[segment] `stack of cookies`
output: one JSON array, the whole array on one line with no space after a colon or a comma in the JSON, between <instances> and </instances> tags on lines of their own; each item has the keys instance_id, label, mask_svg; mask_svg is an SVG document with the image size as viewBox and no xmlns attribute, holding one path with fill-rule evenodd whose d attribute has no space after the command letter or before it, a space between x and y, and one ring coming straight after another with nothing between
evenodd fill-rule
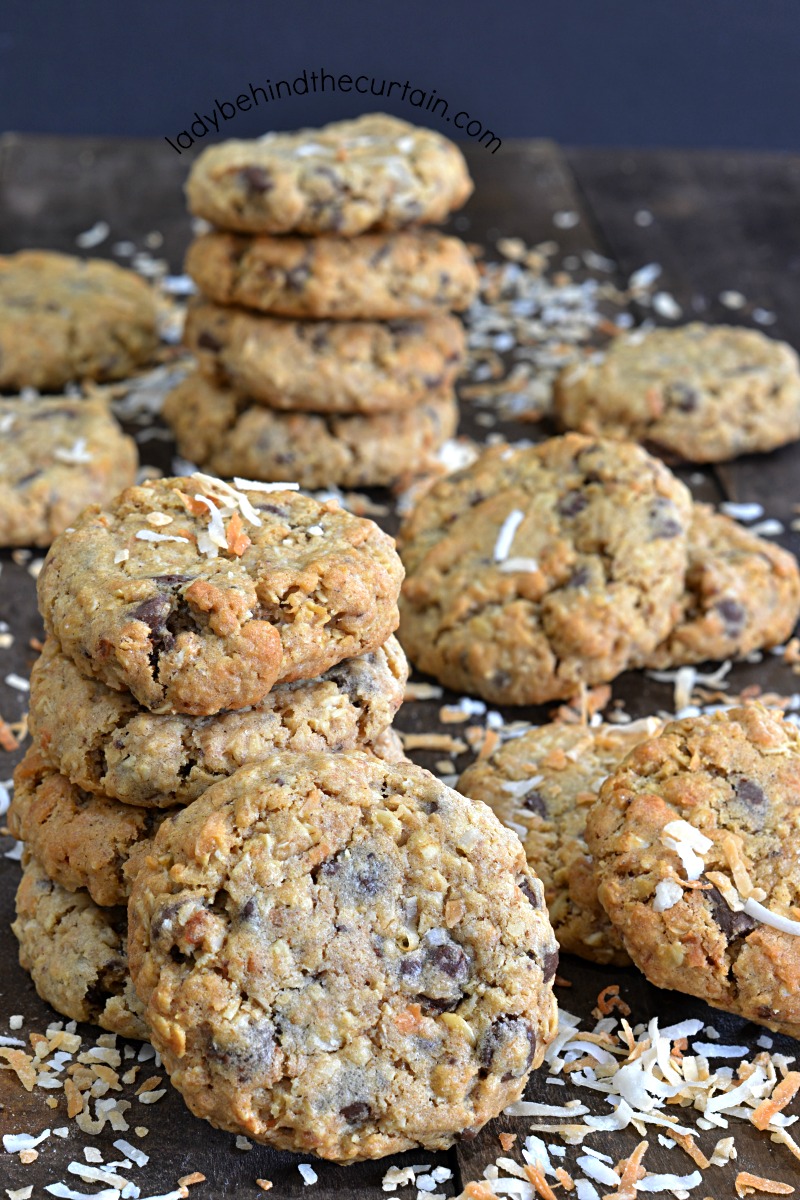
<instances>
[{"instance_id":1,"label":"stack of cookies","mask_svg":"<svg viewBox=\"0 0 800 1200\"><path fill-rule=\"evenodd\" d=\"M393 635L402 569L391 539L371 522L289 490L243 481L236 488L200 474L130 487L104 508L89 507L54 541L37 583L48 638L31 677L30 718L33 744L17 771L8 827L25 843L27 864L18 896L17 934L23 963L44 998L73 1019L90 1020L116 1032L147 1036L127 973L125 909L132 879L160 827L237 769L281 751L298 755L358 751L397 762L404 756L390 724L402 701L408 665Z\"/></svg>"},{"instance_id":2,"label":"stack of cookies","mask_svg":"<svg viewBox=\"0 0 800 1200\"><path fill-rule=\"evenodd\" d=\"M103 503L134 481L138 458L134 441L124 435L104 401L62 394L67 385L86 380L104 381L122 378L151 357L157 345L156 308L150 289L138 276L113 264L41 251L26 251L0 259L0 391L19 394L0 397L0 546L47 546L89 503ZM57 393L40 399L39 392Z\"/></svg>"},{"instance_id":3,"label":"stack of cookies","mask_svg":"<svg viewBox=\"0 0 800 1200\"><path fill-rule=\"evenodd\" d=\"M168 397L163 411L184 457L221 476L243 475L266 481L298 480L306 488L388 486L429 468L440 445L456 431L458 412L453 386L466 350L462 324L451 312L466 309L476 293L479 277L465 243L419 226L442 221L468 198L473 187L459 149L441 135L387 116L370 115L312 130L223 143L202 153L191 171L186 190L191 211L217 226L190 245L186 267L203 295L189 307L184 340L198 358L198 370Z\"/></svg>"}]
</instances>

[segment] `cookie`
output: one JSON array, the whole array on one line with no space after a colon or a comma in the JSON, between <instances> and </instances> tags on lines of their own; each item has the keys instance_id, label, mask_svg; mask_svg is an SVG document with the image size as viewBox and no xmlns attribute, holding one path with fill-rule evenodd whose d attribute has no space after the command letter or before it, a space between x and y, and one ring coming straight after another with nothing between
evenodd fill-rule
<instances>
[{"instance_id":1,"label":"cookie","mask_svg":"<svg viewBox=\"0 0 800 1200\"><path fill-rule=\"evenodd\" d=\"M800 731L775 711L756 706L682 720L668 725L660 736L636 747L602 786L598 801L587 816L587 840L594 859L600 899L634 962L653 984L702 998L710 1004L798 1038L800 1030Z\"/></svg>"},{"instance_id":2,"label":"cookie","mask_svg":"<svg viewBox=\"0 0 800 1200\"><path fill-rule=\"evenodd\" d=\"M36 860L30 860L24 870L16 898L16 919L11 927L19 943L20 964L31 976L39 996L61 1014L73 1020L92 1023L124 1037L148 1040L149 1033L142 1019L142 1007L132 987L127 964L127 916L124 908L104 909L95 904L85 892L72 893L51 880Z\"/></svg>"},{"instance_id":3,"label":"cookie","mask_svg":"<svg viewBox=\"0 0 800 1200\"><path fill-rule=\"evenodd\" d=\"M460 412L452 391L434 394L408 410L370 415L320 415L304 412L276 412L195 372L165 398L162 415L175 434L180 455L212 473L228 478L237 475L270 481L298 481L303 488L315 489L389 486L436 468L436 452L456 431Z\"/></svg>"},{"instance_id":4,"label":"cookie","mask_svg":"<svg viewBox=\"0 0 800 1200\"><path fill-rule=\"evenodd\" d=\"M35 249L0 258L0 390L15 391L28 387L55 392L74 379L110 380L123 378L152 356L158 344L155 303L150 288L135 273L102 260L85 260Z\"/></svg>"},{"instance_id":5,"label":"cookie","mask_svg":"<svg viewBox=\"0 0 800 1200\"><path fill-rule=\"evenodd\" d=\"M205 295L222 304L234 304L285 317L386 320L418 317L448 310L464 311L476 296L479 282L476 266L467 246L459 239L434 232L417 230L402 233L365 235L356 239L326 236L311 239L292 237L245 237L218 231L203 235L189 246L185 268Z\"/></svg>"},{"instance_id":6,"label":"cookie","mask_svg":"<svg viewBox=\"0 0 800 1200\"><path fill-rule=\"evenodd\" d=\"M338 751L372 746L391 723L402 702L408 667L396 638L390 637L382 648L336 665L320 678L278 685L254 707L207 717L155 715L142 708L128 692L115 691L95 679L84 676L49 637L31 673L29 729L48 761L81 789L135 805L163 807L192 802L210 785L243 765L283 749L304 753L325 750Z\"/></svg>"},{"instance_id":7,"label":"cookie","mask_svg":"<svg viewBox=\"0 0 800 1200\"><path fill-rule=\"evenodd\" d=\"M108 502L118 491L134 482L139 457L133 439L125 436L103 401L60 397L56 399L0 399L0 546L49 546L54 537L70 525L86 505Z\"/></svg>"},{"instance_id":8,"label":"cookie","mask_svg":"<svg viewBox=\"0 0 800 1200\"><path fill-rule=\"evenodd\" d=\"M118 690L128 689L149 710L204 715L258 704L276 683L315 678L343 660L378 649L397 626L397 597L403 571L392 540L371 521L350 515L333 500L322 503L288 490L271 490L243 481L246 492L196 472L193 476L161 479L126 490L107 508L91 507L53 543L38 579L39 605L48 630L83 672Z\"/></svg>"},{"instance_id":9,"label":"cookie","mask_svg":"<svg viewBox=\"0 0 800 1200\"><path fill-rule=\"evenodd\" d=\"M159 826L175 810L134 807L81 790L51 766L35 741L15 771L13 797L8 813L8 826L14 837L23 841L51 879L70 891L84 889L96 904L106 907L123 905L127 902L131 881Z\"/></svg>"},{"instance_id":10,"label":"cookie","mask_svg":"<svg viewBox=\"0 0 800 1200\"><path fill-rule=\"evenodd\" d=\"M490 449L473 465L438 482L424 495L401 529L399 543L407 572L401 604L400 640L415 665L448 686L498 703L533 704L574 695L582 685L606 682L656 648L676 623L687 560L687 535L692 509L689 491L662 464L636 445L588 438L572 434L518 451L504 445Z\"/></svg>"},{"instance_id":11,"label":"cookie","mask_svg":"<svg viewBox=\"0 0 800 1200\"><path fill-rule=\"evenodd\" d=\"M633 747L658 731L662 724L654 717L623 726L602 725L594 727L555 723L531 729L520 737L509 740L488 758L474 762L462 775L456 788L468 797L487 803L506 827L516 832L522 842L528 863L542 881L550 919L561 949L601 964L627 965L630 961L620 939L599 902L591 859L585 840L586 815L603 781Z\"/></svg>"},{"instance_id":12,"label":"cookie","mask_svg":"<svg viewBox=\"0 0 800 1200\"><path fill-rule=\"evenodd\" d=\"M681 616L675 628L655 651L648 655L644 665L660 669L712 659L742 658L754 650L775 646L788 640L800 615L800 572L794 556L705 505L695 505L689 536L689 560Z\"/></svg>"},{"instance_id":13,"label":"cookie","mask_svg":"<svg viewBox=\"0 0 800 1200\"><path fill-rule=\"evenodd\" d=\"M451 389L465 358L465 333L458 319L447 314L407 321L346 321L331 322L286 320L198 301L189 306L183 340L197 356L202 371L271 408L278 410L368 414L409 410L433 393Z\"/></svg>"},{"instance_id":14,"label":"cookie","mask_svg":"<svg viewBox=\"0 0 800 1200\"><path fill-rule=\"evenodd\" d=\"M396 230L413 223L439 223L468 199L473 187L462 153L452 142L435 132L383 114L366 114L356 119L331 123L319 129L304 129L290 133L270 133L258 140L231 140L209 147L194 161L185 189L190 212L228 230L274 234L335 234L350 237L375 229Z\"/></svg>"},{"instance_id":15,"label":"cookie","mask_svg":"<svg viewBox=\"0 0 800 1200\"><path fill-rule=\"evenodd\" d=\"M718 462L756 451L765 452L800 438L800 364L793 348L752 329L695 323L682 327L637 331L617 337L605 353L593 354L586 363L565 369L555 384L555 411L563 425L587 433L642 441L692 462Z\"/></svg>"},{"instance_id":16,"label":"cookie","mask_svg":"<svg viewBox=\"0 0 800 1200\"><path fill-rule=\"evenodd\" d=\"M432 1150L448 1147L460 1132L469 1135L521 1095L530 1070L539 1064L557 1025L552 986L558 952L545 910L541 884L529 869L521 846L484 805L468 801L410 762L391 767L359 753L309 756L277 755L220 783L162 828L135 881L129 908L131 973L164 1065L192 1111L221 1127L269 1144L344 1162L372 1158L422 1145Z\"/></svg>"}]
</instances>

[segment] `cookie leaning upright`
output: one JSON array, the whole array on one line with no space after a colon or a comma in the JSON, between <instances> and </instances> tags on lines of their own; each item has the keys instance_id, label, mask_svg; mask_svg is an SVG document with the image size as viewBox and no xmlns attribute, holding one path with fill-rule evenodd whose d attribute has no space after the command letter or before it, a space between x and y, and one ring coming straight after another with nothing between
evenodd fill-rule
<instances>
[{"instance_id":1,"label":"cookie leaning upright","mask_svg":"<svg viewBox=\"0 0 800 1200\"><path fill-rule=\"evenodd\" d=\"M291 133L272 133L256 141L229 141L206 149L194 163L185 188L190 212L228 230L255 233L335 234L350 237L372 230L396 230L412 223L440 223L470 196L473 187L462 154L452 142L435 132L383 114L368 114L356 119L332 123L320 129L306 129Z\"/></svg>"},{"instance_id":2,"label":"cookie leaning upright","mask_svg":"<svg viewBox=\"0 0 800 1200\"><path fill-rule=\"evenodd\" d=\"M796 1037L800 1036L800 730L773 710L754 705L668 724L661 735L635 748L608 779L587 819L587 840L594 859L600 899L635 963L654 984L700 997L715 1006Z\"/></svg>"},{"instance_id":3,"label":"cookie leaning upright","mask_svg":"<svg viewBox=\"0 0 800 1200\"><path fill-rule=\"evenodd\" d=\"M400 640L415 665L454 689L475 693L493 702L527 704L574 695L582 684L606 682L656 648L678 620L687 561L692 506L689 491L668 469L639 446L571 434L522 450L501 446L488 450L471 466L440 481L425 494L403 526L397 539L407 572L401 603Z\"/></svg>"},{"instance_id":4,"label":"cookie leaning upright","mask_svg":"<svg viewBox=\"0 0 800 1200\"><path fill-rule=\"evenodd\" d=\"M0 258L0 390L17 391L29 386L44 391L58 391L70 382L83 379L108 380L123 378L152 355L157 345L156 308L150 288L135 273L103 260L83 260L54 252L26 251Z\"/></svg>"},{"instance_id":5,"label":"cookie leaning upright","mask_svg":"<svg viewBox=\"0 0 800 1200\"><path fill-rule=\"evenodd\" d=\"M558 955L538 880L528 869L521 846L484 805L470 802L412 763L390 766L359 753L306 756L280 754L234 773L162 827L135 881L129 907L130 970L163 1063L192 1110L218 1126L270 1144L347 1162L413 1148L445 1149L459 1133L476 1130L521 1095L530 1069L539 1064L557 1025L552 986Z\"/></svg>"},{"instance_id":6,"label":"cookie leaning upright","mask_svg":"<svg viewBox=\"0 0 800 1200\"><path fill-rule=\"evenodd\" d=\"M246 492L199 473L193 476L159 480L126 490L104 510L93 506L53 544L38 580L39 604L48 630L81 670L119 690L127 688L151 711L208 714L258 703L276 682L315 677L342 660L378 648L397 626L397 598L403 571L392 540L372 522L347 513L334 502L321 503L294 492L243 483Z\"/></svg>"}]
</instances>

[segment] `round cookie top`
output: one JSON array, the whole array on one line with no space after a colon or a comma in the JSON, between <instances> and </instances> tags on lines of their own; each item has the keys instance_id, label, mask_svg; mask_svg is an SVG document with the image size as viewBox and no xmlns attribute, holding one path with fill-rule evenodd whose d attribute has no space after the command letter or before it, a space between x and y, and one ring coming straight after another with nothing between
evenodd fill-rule
<instances>
[{"instance_id":1,"label":"round cookie top","mask_svg":"<svg viewBox=\"0 0 800 1200\"><path fill-rule=\"evenodd\" d=\"M659 736L636 747L608 779L587 819L587 842L594 857L599 896L634 962L656 986L676 989L795 1037L800 1036L800 730L773 710L754 705L671 723Z\"/></svg>"},{"instance_id":2,"label":"round cookie top","mask_svg":"<svg viewBox=\"0 0 800 1200\"><path fill-rule=\"evenodd\" d=\"M0 546L49 546L55 536L69 526L87 504L106 502L134 481L138 460L135 442L124 434L103 400L66 397L25 400L14 398L0 399Z\"/></svg>"},{"instance_id":3,"label":"round cookie top","mask_svg":"<svg viewBox=\"0 0 800 1200\"><path fill-rule=\"evenodd\" d=\"M541 885L526 864L522 847L485 806L467 800L412 763L390 766L358 753L311 756L276 755L217 784L161 831L134 885L130 908L130 967L153 1037L173 1081L197 1116L272 1145L343 1161L380 1156L420 1145L444 1149L459 1132L476 1129L520 1095L531 1067L539 1064L557 1025L552 986L558 953L545 909Z\"/></svg>"},{"instance_id":4,"label":"round cookie top","mask_svg":"<svg viewBox=\"0 0 800 1200\"><path fill-rule=\"evenodd\" d=\"M287 317L385 320L420 316L448 310L466 310L478 291L478 271L467 246L459 239L430 231L417 230L399 233L366 235L353 239L325 236L310 239L293 237L245 237L219 231L204 234L189 246L185 268L204 294L221 304L235 304Z\"/></svg>"},{"instance_id":5,"label":"round cookie top","mask_svg":"<svg viewBox=\"0 0 800 1200\"><path fill-rule=\"evenodd\" d=\"M398 321L298 321L266 316L197 300L188 307L183 342L196 355L202 371L210 378L218 377L252 399L274 409L322 414L405 412L434 393L452 387L465 358L465 332L460 320L449 314Z\"/></svg>"},{"instance_id":6,"label":"round cookie top","mask_svg":"<svg viewBox=\"0 0 800 1200\"><path fill-rule=\"evenodd\" d=\"M647 656L644 665L658 669L713 659L741 658L758 649L772 647L788 640L800 615L800 569L794 556L706 505L695 504L689 534L689 556L681 618L663 643Z\"/></svg>"},{"instance_id":7,"label":"round cookie top","mask_svg":"<svg viewBox=\"0 0 800 1200\"><path fill-rule=\"evenodd\" d=\"M255 706L204 718L175 713L156 715L141 707L129 692L112 690L98 680L83 675L52 638L48 638L31 674L30 731L49 761L81 789L135 805L159 807L190 803L210 785L245 764L285 748L299 753L371 747L390 724L402 702L408 667L399 643L391 635L385 644L372 652L341 662L316 679L278 685Z\"/></svg>"},{"instance_id":8,"label":"round cookie top","mask_svg":"<svg viewBox=\"0 0 800 1200\"><path fill-rule=\"evenodd\" d=\"M800 364L792 347L750 329L694 323L682 327L637 331L616 337L607 351L592 355L586 363L565 369L555 384L556 417L567 427L587 433L645 441L694 462L723 461L749 452L770 450L800 437Z\"/></svg>"},{"instance_id":9,"label":"round cookie top","mask_svg":"<svg viewBox=\"0 0 800 1200\"><path fill-rule=\"evenodd\" d=\"M318 129L304 129L291 133L271 133L258 140L230 140L207 148L194 162L185 187L189 210L224 229L256 233L336 234L349 237L374 229L396 230L412 223L440 222L468 199L473 187L464 158L457 146L438 133L383 114L366 114L356 119L335 122Z\"/></svg>"},{"instance_id":10,"label":"round cookie top","mask_svg":"<svg viewBox=\"0 0 800 1200\"><path fill-rule=\"evenodd\" d=\"M156 306L149 286L133 272L101 260L84 260L54 252L25 251L0 258L0 390L17 391L29 386L46 391L57 391L70 381L84 379L107 380L125 377L135 366L147 360L158 346Z\"/></svg>"},{"instance_id":11,"label":"round cookie top","mask_svg":"<svg viewBox=\"0 0 800 1200\"><path fill-rule=\"evenodd\" d=\"M39 603L47 628L81 670L120 690L127 688L151 711L205 715L259 703L276 682L316 677L340 661L378 648L397 625L397 596L403 572L392 540L371 521L352 516L333 501L322 503L288 490L241 480L243 490L198 472L190 477L159 479L127 490L105 509L91 507L53 543L38 580Z\"/></svg>"},{"instance_id":12,"label":"round cookie top","mask_svg":"<svg viewBox=\"0 0 800 1200\"><path fill-rule=\"evenodd\" d=\"M658 731L662 724L655 718L646 718L626 726L601 725L589 727L556 722L536 728L503 744L494 754L469 766L458 781L459 792L488 804L505 826L518 834L530 866L543 882L549 915L561 949L599 963L625 965L630 962L621 941L600 904L585 835L586 815L606 777L632 748Z\"/></svg>"},{"instance_id":13,"label":"round cookie top","mask_svg":"<svg viewBox=\"0 0 800 1200\"><path fill-rule=\"evenodd\" d=\"M161 415L174 432L180 453L193 463L222 476L242 475L270 480L295 480L304 488L352 488L390 486L438 468L437 451L456 430L460 413L454 394L444 391L434 392L407 410L360 415L276 411L194 372L166 396Z\"/></svg>"},{"instance_id":14,"label":"round cookie top","mask_svg":"<svg viewBox=\"0 0 800 1200\"><path fill-rule=\"evenodd\" d=\"M174 810L136 807L87 792L76 786L49 763L35 741L14 772L14 792L8 815L8 824L13 836L22 841L54 881L71 891L85 889L96 903L105 907L126 904L131 881L159 826Z\"/></svg>"},{"instance_id":15,"label":"round cookie top","mask_svg":"<svg viewBox=\"0 0 800 1200\"><path fill-rule=\"evenodd\" d=\"M149 1034L142 1017L142 1006L132 986L127 963L127 919L125 908L101 908L84 892L70 892L49 878L44 870L33 858L25 866L16 897L16 918L11 927L19 943L20 965L31 975L38 994L58 1012L73 1020L92 1023L123 1037L148 1040Z\"/></svg>"},{"instance_id":16,"label":"round cookie top","mask_svg":"<svg viewBox=\"0 0 800 1200\"><path fill-rule=\"evenodd\" d=\"M656 647L675 624L687 561L687 532L691 518L691 497L682 483L639 446L572 434L521 450L500 446L490 449L471 466L447 477L428 490L401 529L398 541L407 572L401 603L401 641L414 664L454 689L471 692L497 703L528 704L574 695L581 685L607 681Z\"/></svg>"}]
</instances>

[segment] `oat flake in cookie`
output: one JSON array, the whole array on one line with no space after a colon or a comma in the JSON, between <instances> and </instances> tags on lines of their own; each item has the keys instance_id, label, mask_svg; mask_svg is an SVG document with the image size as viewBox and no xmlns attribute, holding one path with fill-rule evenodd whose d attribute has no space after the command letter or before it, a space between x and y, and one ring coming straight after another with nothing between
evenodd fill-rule
<instances>
[{"instance_id":1,"label":"oat flake in cookie","mask_svg":"<svg viewBox=\"0 0 800 1200\"><path fill-rule=\"evenodd\" d=\"M587 840L595 861L599 896L634 962L654 984L700 997L712 1005L796 1037L800 1036L800 731L776 711L754 706L678 721L632 751L603 786L587 820Z\"/></svg>"},{"instance_id":2,"label":"oat flake in cookie","mask_svg":"<svg viewBox=\"0 0 800 1200\"><path fill-rule=\"evenodd\" d=\"M11 927L19 943L20 965L31 975L38 994L58 1012L72 1020L92 1023L121 1036L146 1040L149 1032L142 1018L142 1006L132 987L127 964L127 916L124 908L101 908L84 892L73 893L55 883L35 860L30 859L25 867L16 895L16 919Z\"/></svg>"},{"instance_id":3,"label":"oat flake in cookie","mask_svg":"<svg viewBox=\"0 0 800 1200\"><path fill-rule=\"evenodd\" d=\"M0 546L49 546L54 537L70 525L86 505L106 502L134 482L138 460L135 441L124 435L104 401L65 397L54 399L0 399Z\"/></svg>"},{"instance_id":4,"label":"oat flake in cookie","mask_svg":"<svg viewBox=\"0 0 800 1200\"><path fill-rule=\"evenodd\" d=\"M467 200L473 188L463 156L455 144L436 132L383 114L367 114L358 118L289 133L270 133L258 140L230 140L207 148L194 162L185 188L190 211L224 229L257 233L337 234L349 237L374 229L396 230L412 223L441 223Z\"/></svg>"},{"instance_id":5,"label":"oat flake in cookie","mask_svg":"<svg viewBox=\"0 0 800 1200\"><path fill-rule=\"evenodd\" d=\"M344 1162L394 1153L418 1145L437 1150L476 1130L521 1095L530 1069L538 1065L557 1025L552 985L558 959L539 881L529 870L521 846L484 805L467 800L412 763L392 766L352 753L312 756L277 755L221 781L160 831L149 859L137 876L129 908L131 973L164 1065L193 1112L221 1127L272 1145Z\"/></svg>"},{"instance_id":6,"label":"oat flake in cookie","mask_svg":"<svg viewBox=\"0 0 800 1200\"><path fill-rule=\"evenodd\" d=\"M374 747L401 706L408 669L404 654L393 635L381 648L342 662L317 679L279 684L254 707L198 718L183 714L154 714L140 706L129 692L113 690L98 680L83 675L52 638L48 638L31 674L30 730L45 758L81 789L133 805L159 807L190 803L212 784L247 763L284 749L301 753Z\"/></svg>"},{"instance_id":7,"label":"oat flake in cookie","mask_svg":"<svg viewBox=\"0 0 800 1200\"><path fill-rule=\"evenodd\" d=\"M693 323L684 327L638 331L615 338L608 352L592 356L586 364L565 369L555 385L556 416L566 426L586 433L644 441L691 462L717 462L758 451L768 451L800 438L800 366L794 349L755 330Z\"/></svg>"},{"instance_id":8,"label":"oat flake in cookie","mask_svg":"<svg viewBox=\"0 0 800 1200\"><path fill-rule=\"evenodd\" d=\"M165 398L162 415L175 434L179 452L191 462L224 477L239 475L271 481L291 480L308 489L388 487L438 468L437 451L457 430L459 411L453 392L433 393L406 411L349 415L278 412L194 373Z\"/></svg>"},{"instance_id":9,"label":"oat flake in cookie","mask_svg":"<svg viewBox=\"0 0 800 1200\"><path fill-rule=\"evenodd\" d=\"M585 840L586 815L607 775L635 745L656 733L662 724L655 718L647 718L624 727L607 725L592 727L555 723L539 727L505 743L490 757L471 764L458 781L459 792L488 804L501 821L521 838L530 868L541 878L551 921L561 949L595 962L625 965L630 962L620 939L599 903L591 858Z\"/></svg>"},{"instance_id":10,"label":"oat flake in cookie","mask_svg":"<svg viewBox=\"0 0 800 1200\"><path fill-rule=\"evenodd\" d=\"M0 390L15 391L30 387L45 391L58 391L71 381L86 379L107 380L123 378L151 357L158 345L156 305L150 288L133 272L99 259L84 260L61 254L36 250L0 257Z\"/></svg>"},{"instance_id":11,"label":"oat flake in cookie","mask_svg":"<svg viewBox=\"0 0 800 1200\"><path fill-rule=\"evenodd\" d=\"M397 625L397 596L403 572L392 540L372 522L349 514L332 501L321 503L292 491L242 490L199 473L189 477L167 478L126 490L106 509L91 507L53 544L38 580L39 603L47 628L82 671L119 690L127 688L150 710L205 715L259 703L275 683L316 677L344 659L369 652L382 644Z\"/></svg>"},{"instance_id":12,"label":"oat flake in cookie","mask_svg":"<svg viewBox=\"0 0 800 1200\"><path fill-rule=\"evenodd\" d=\"M498 703L531 704L574 695L581 685L609 681L665 638L677 620L687 561L687 537L692 507L688 490L665 466L636 445L569 435L526 449L493 447L471 466L440 481L425 494L400 531L399 544L407 572L402 598L400 640L413 663L448 686Z\"/></svg>"}]
</instances>

